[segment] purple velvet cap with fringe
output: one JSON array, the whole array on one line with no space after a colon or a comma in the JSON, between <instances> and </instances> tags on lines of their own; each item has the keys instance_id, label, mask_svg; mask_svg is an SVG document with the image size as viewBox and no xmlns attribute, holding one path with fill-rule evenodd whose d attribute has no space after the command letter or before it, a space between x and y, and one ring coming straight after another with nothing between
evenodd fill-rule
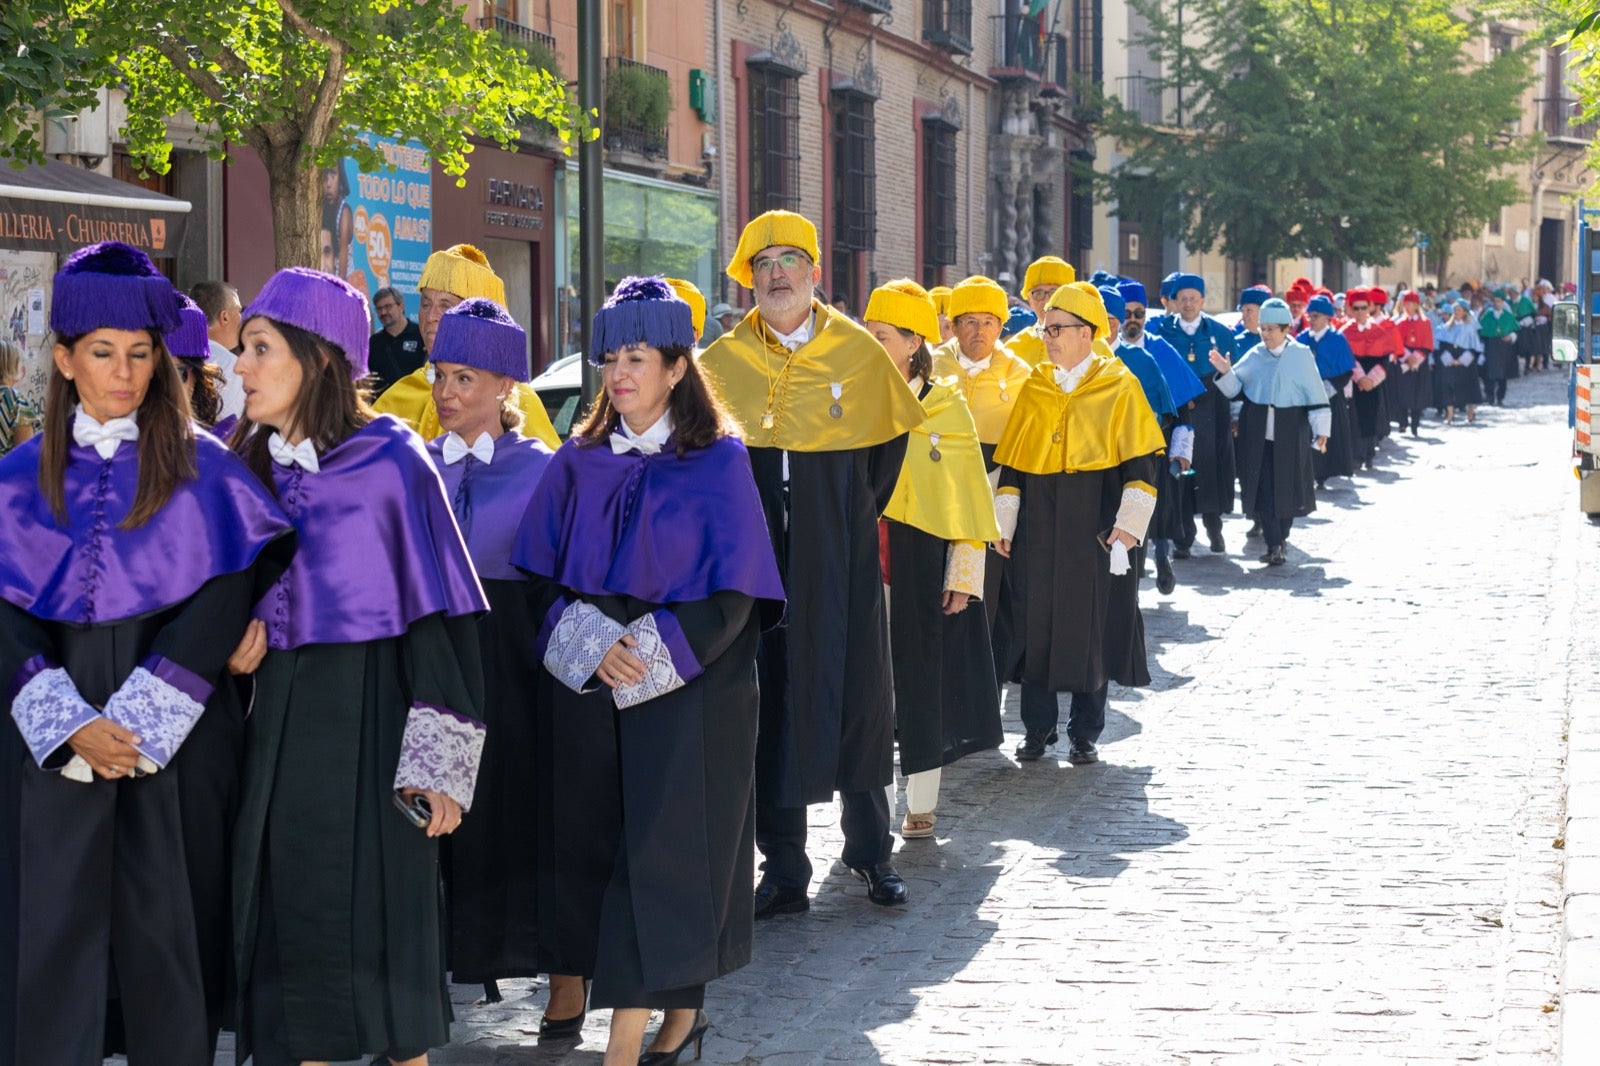
<instances>
[{"instance_id":1,"label":"purple velvet cap with fringe","mask_svg":"<svg viewBox=\"0 0 1600 1066\"><path fill-rule=\"evenodd\" d=\"M170 281L158 271L143 251L121 242L105 241L74 251L54 277L50 316L50 329L59 337L76 337L104 328L128 330L153 329L165 335L180 327L179 302Z\"/></svg>"},{"instance_id":2,"label":"purple velvet cap with fringe","mask_svg":"<svg viewBox=\"0 0 1600 1066\"><path fill-rule=\"evenodd\" d=\"M605 303L594 315L589 361L597 365L603 365L605 354L633 344L645 344L660 349L675 347L693 348L696 342L691 309L673 290L664 278L631 276L622 279Z\"/></svg>"},{"instance_id":3,"label":"purple velvet cap with fringe","mask_svg":"<svg viewBox=\"0 0 1600 1066\"><path fill-rule=\"evenodd\" d=\"M525 332L501 305L489 298L475 297L457 303L441 317L433 345L428 357L430 362L456 363L506 375L522 383L530 380Z\"/></svg>"},{"instance_id":4,"label":"purple velvet cap with fringe","mask_svg":"<svg viewBox=\"0 0 1600 1066\"><path fill-rule=\"evenodd\" d=\"M179 327L163 336L168 352L175 357L206 360L210 359L210 341L205 313L185 294L176 292L181 305Z\"/></svg>"},{"instance_id":5,"label":"purple velvet cap with fringe","mask_svg":"<svg viewBox=\"0 0 1600 1066\"><path fill-rule=\"evenodd\" d=\"M243 322L259 316L311 332L336 348L349 365L351 378L357 381L367 376L369 360L368 342L372 332L367 298L344 280L309 268L289 267L274 273L242 315Z\"/></svg>"}]
</instances>

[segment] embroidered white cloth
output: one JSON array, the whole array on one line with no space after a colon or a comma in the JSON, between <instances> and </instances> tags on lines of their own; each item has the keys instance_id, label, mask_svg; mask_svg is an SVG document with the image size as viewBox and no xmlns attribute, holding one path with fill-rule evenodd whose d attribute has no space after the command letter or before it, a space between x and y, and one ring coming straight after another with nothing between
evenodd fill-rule
<instances>
[{"instance_id":1,"label":"embroidered white cloth","mask_svg":"<svg viewBox=\"0 0 1600 1066\"><path fill-rule=\"evenodd\" d=\"M107 702L104 711L105 717L126 727L142 739L136 749L155 766L146 772L166 768L203 713L205 707L185 692L142 667L137 667Z\"/></svg>"},{"instance_id":2,"label":"embroidered white cloth","mask_svg":"<svg viewBox=\"0 0 1600 1066\"><path fill-rule=\"evenodd\" d=\"M594 690L588 684L606 653L626 631L625 627L607 616L591 604L580 601L570 604L563 612L556 624L547 644L543 662L554 678L573 691L581 693Z\"/></svg>"},{"instance_id":3,"label":"embroidered white cloth","mask_svg":"<svg viewBox=\"0 0 1600 1066\"><path fill-rule=\"evenodd\" d=\"M135 415L111 419L101 424L86 413L81 404L77 407L73 425L74 441L80 446L94 448L102 459L111 459L122 441L136 442L140 436Z\"/></svg>"},{"instance_id":4,"label":"embroidered white cloth","mask_svg":"<svg viewBox=\"0 0 1600 1066\"><path fill-rule=\"evenodd\" d=\"M303 440L297 445L290 445L275 430L269 438L268 445L272 460L280 466L288 467L297 465L308 472L317 474L321 468L314 445L309 439Z\"/></svg>"},{"instance_id":5,"label":"embroidered white cloth","mask_svg":"<svg viewBox=\"0 0 1600 1066\"><path fill-rule=\"evenodd\" d=\"M424 704L414 704L408 716L393 786L396 791L412 788L441 793L456 801L465 813L471 807L486 734L482 725L443 709Z\"/></svg>"},{"instance_id":6,"label":"embroidered white cloth","mask_svg":"<svg viewBox=\"0 0 1600 1066\"><path fill-rule=\"evenodd\" d=\"M682 687L686 682L673 660L670 650L662 638L656 621L652 615L646 614L629 623L626 630L639 641L631 652L645 666L645 676L640 682L630 685L618 685L613 691L614 704L621 709L626 709Z\"/></svg>"},{"instance_id":7,"label":"embroidered white cloth","mask_svg":"<svg viewBox=\"0 0 1600 1066\"><path fill-rule=\"evenodd\" d=\"M471 455L484 464L492 464L495 448L495 440L488 432L480 433L475 442L470 445L455 431L449 431L442 445L443 458L447 465L453 465L464 459L467 455Z\"/></svg>"},{"instance_id":8,"label":"embroidered white cloth","mask_svg":"<svg viewBox=\"0 0 1600 1066\"><path fill-rule=\"evenodd\" d=\"M634 433L628 426L625 419L619 420L617 430L610 435L610 443L614 454L623 454L629 451L637 451L643 455L654 455L660 452L670 437L674 426L670 411L669 411L642 433Z\"/></svg>"}]
</instances>

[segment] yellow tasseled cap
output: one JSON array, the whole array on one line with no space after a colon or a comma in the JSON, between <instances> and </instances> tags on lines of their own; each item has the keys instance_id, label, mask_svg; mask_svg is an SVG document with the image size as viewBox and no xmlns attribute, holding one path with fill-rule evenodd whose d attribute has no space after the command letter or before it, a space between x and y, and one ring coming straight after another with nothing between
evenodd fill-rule
<instances>
[{"instance_id":1,"label":"yellow tasseled cap","mask_svg":"<svg viewBox=\"0 0 1600 1066\"><path fill-rule=\"evenodd\" d=\"M427 259L417 288L432 288L450 293L464 300L476 297L489 298L504 307L506 302L504 283L492 269L484 253L476 247L469 244L458 244L446 249L435 252Z\"/></svg>"},{"instance_id":2,"label":"yellow tasseled cap","mask_svg":"<svg viewBox=\"0 0 1600 1066\"><path fill-rule=\"evenodd\" d=\"M984 276L971 276L958 283L951 291L948 306L947 315L953 320L967 313L988 313L994 315L1003 324L1009 316L1009 302L1006 292L998 283Z\"/></svg>"},{"instance_id":3,"label":"yellow tasseled cap","mask_svg":"<svg viewBox=\"0 0 1600 1066\"><path fill-rule=\"evenodd\" d=\"M683 279L673 278L664 278L666 282L674 291L690 308L694 332L697 340L703 336L707 306L704 296L693 283Z\"/></svg>"},{"instance_id":4,"label":"yellow tasseled cap","mask_svg":"<svg viewBox=\"0 0 1600 1066\"><path fill-rule=\"evenodd\" d=\"M1071 314L1094 327L1094 339L1103 339L1109 333L1109 322L1104 304L1098 290L1088 282L1072 282L1057 289L1048 302L1046 310L1060 310Z\"/></svg>"},{"instance_id":5,"label":"yellow tasseled cap","mask_svg":"<svg viewBox=\"0 0 1600 1066\"><path fill-rule=\"evenodd\" d=\"M807 219L796 213L780 210L767 211L754 219L744 227L734 254L726 269L728 276L746 288L753 288L753 273L752 260L765 249L777 246L789 246L802 250L816 263L820 261L820 250L815 226Z\"/></svg>"},{"instance_id":6,"label":"yellow tasseled cap","mask_svg":"<svg viewBox=\"0 0 1600 1066\"><path fill-rule=\"evenodd\" d=\"M928 293L921 285L910 279L896 279L872 290L862 321L883 321L897 328L914 331L934 346L941 341L936 309Z\"/></svg>"},{"instance_id":7,"label":"yellow tasseled cap","mask_svg":"<svg viewBox=\"0 0 1600 1066\"><path fill-rule=\"evenodd\" d=\"M929 295L934 304L937 313L948 317L948 311L949 299L952 291L949 286L937 286L929 290Z\"/></svg>"},{"instance_id":8,"label":"yellow tasseled cap","mask_svg":"<svg viewBox=\"0 0 1600 1066\"><path fill-rule=\"evenodd\" d=\"M1074 267L1058 257L1046 256L1035 260L1027 268L1021 294L1025 297L1037 286L1049 285L1058 286L1073 283L1076 279Z\"/></svg>"}]
</instances>

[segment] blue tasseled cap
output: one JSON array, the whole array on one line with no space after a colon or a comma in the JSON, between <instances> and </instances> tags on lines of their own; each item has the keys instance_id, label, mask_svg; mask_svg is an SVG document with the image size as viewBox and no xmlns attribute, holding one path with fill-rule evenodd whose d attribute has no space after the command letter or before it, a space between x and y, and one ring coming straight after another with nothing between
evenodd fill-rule
<instances>
[{"instance_id":1,"label":"blue tasseled cap","mask_svg":"<svg viewBox=\"0 0 1600 1066\"><path fill-rule=\"evenodd\" d=\"M1001 330L1001 338L1008 337L1037 322L1037 317L1030 308L1019 306L1013 306L1010 311L1008 317Z\"/></svg>"},{"instance_id":2,"label":"blue tasseled cap","mask_svg":"<svg viewBox=\"0 0 1600 1066\"><path fill-rule=\"evenodd\" d=\"M1176 294L1175 282L1180 276L1179 272L1172 272L1165 276L1162 281L1159 288L1159 296L1171 298Z\"/></svg>"},{"instance_id":3,"label":"blue tasseled cap","mask_svg":"<svg viewBox=\"0 0 1600 1066\"><path fill-rule=\"evenodd\" d=\"M1200 275L1189 273L1179 273L1171 276L1172 291L1171 295L1175 297L1177 293L1185 289L1194 289L1204 296L1206 291L1204 279Z\"/></svg>"},{"instance_id":4,"label":"blue tasseled cap","mask_svg":"<svg viewBox=\"0 0 1600 1066\"><path fill-rule=\"evenodd\" d=\"M506 375L520 382L530 381L525 332L501 305L486 297L475 297L456 304L441 317L429 361L455 363Z\"/></svg>"},{"instance_id":5,"label":"blue tasseled cap","mask_svg":"<svg viewBox=\"0 0 1600 1066\"><path fill-rule=\"evenodd\" d=\"M1149 304L1146 290L1142 283L1135 280L1127 279L1118 283L1117 288L1125 303L1135 303L1145 306Z\"/></svg>"},{"instance_id":6,"label":"blue tasseled cap","mask_svg":"<svg viewBox=\"0 0 1600 1066\"><path fill-rule=\"evenodd\" d=\"M179 303L174 288L141 250L121 242L109 241L87 246L72 254L54 277L49 327L59 336L76 337L104 328L128 330L152 329L166 335L180 326Z\"/></svg>"},{"instance_id":7,"label":"blue tasseled cap","mask_svg":"<svg viewBox=\"0 0 1600 1066\"><path fill-rule=\"evenodd\" d=\"M1126 319L1126 309L1125 300L1119 288L1108 284L1100 286L1098 290L1100 294L1108 315L1120 321Z\"/></svg>"},{"instance_id":8,"label":"blue tasseled cap","mask_svg":"<svg viewBox=\"0 0 1600 1066\"><path fill-rule=\"evenodd\" d=\"M210 358L210 343L205 313L185 294L177 292L177 296L181 304L180 323L177 329L165 335L164 340L169 353L175 357L206 360Z\"/></svg>"},{"instance_id":9,"label":"blue tasseled cap","mask_svg":"<svg viewBox=\"0 0 1600 1066\"><path fill-rule=\"evenodd\" d=\"M1251 304L1260 305L1272 297L1272 292L1268 287L1261 285L1257 285L1246 288L1242 291L1239 298L1239 308Z\"/></svg>"},{"instance_id":10,"label":"blue tasseled cap","mask_svg":"<svg viewBox=\"0 0 1600 1066\"><path fill-rule=\"evenodd\" d=\"M1110 286L1115 286L1120 279L1115 275L1102 269L1094 271L1089 278L1090 283L1101 289Z\"/></svg>"},{"instance_id":11,"label":"blue tasseled cap","mask_svg":"<svg viewBox=\"0 0 1600 1066\"><path fill-rule=\"evenodd\" d=\"M1335 308L1332 299L1325 295L1315 295L1307 303L1305 309L1307 313L1319 313L1331 317L1335 315Z\"/></svg>"},{"instance_id":12,"label":"blue tasseled cap","mask_svg":"<svg viewBox=\"0 0 1600 1066\"><path fill-rule=\"evenodd\" d=\"M675 347L694 347L696 341L690 306L679 298L667 282L660 276L639 277L631 276L623 279L594 317L588 360L596 365L603 365L605 354L635 344L644 344L660 349Z\"/></svg>"}]
</instances>

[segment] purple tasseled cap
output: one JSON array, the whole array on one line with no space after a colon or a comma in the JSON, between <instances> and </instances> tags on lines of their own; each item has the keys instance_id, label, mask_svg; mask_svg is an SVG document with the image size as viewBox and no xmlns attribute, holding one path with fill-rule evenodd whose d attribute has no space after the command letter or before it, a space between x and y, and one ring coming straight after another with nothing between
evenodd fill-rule
<instances>
[{"instance_id":1,"label":"purple tasseled cap","mask_svg":"<svg viewBox=\"0 0 1600 1066\"><path fill-rule=\"evenodd\" d=\"M456 304L441 317L432 350L428 353L430 362L456 363L506 375L520 382L530 381L525 332L501 305L489 298L475 297Z\"/></svg>"},{"instance_id":2,"label":"purple tasseled cap","mask_svg":"<svg viewBox=\"0 0 1600 1066\"><path fill-rule=\"evenodd\" d=\"M181 305L179 327L163 336L168 352L176 358L210 359L210 343L205 313L185 294L176 292Z\"/></svg>"},{"instance_id":3,"label":"purple tasseled cap","mask_svg":"<svg viewBox=\"0 0 1600 1066\"><path fill-rule=\"evenodd\" d=\"M90 245L73 253L54 277L49 327L60 337L77 337L102 328L129 330L153 329L165 335L180 327L179 305L174 288L141 250L121 242L109 241Z\"/></svg>"},{"instance_id":4,"label":"purple tasseled cap","mask_svg":"<svg viewBox=\"0 0 1600 1066\"><path fill-rule=\"evenodd\" d=\"M691 309L661 276L642 277L631 276L623 279L594 317L589 360L596 365L603 364L605 354L632 344L646 344L659 349L679 346L693 348L696 342Z\"/></svg>"},{"instance_id":5,"label":"purple tasseled cap","mask_svg":"<svg viewBox=\"0 0 1600 1066\"><path fill-rule=\"evenodd\" d=\"M357 381L367 376L369 360L368 343L372 330L366 297L344 280L309 268L291 267L276 272L242 314L243 322L259 316L307 330L336 348L349 365L351 378Z\"/></svg>"}]
</instances>

